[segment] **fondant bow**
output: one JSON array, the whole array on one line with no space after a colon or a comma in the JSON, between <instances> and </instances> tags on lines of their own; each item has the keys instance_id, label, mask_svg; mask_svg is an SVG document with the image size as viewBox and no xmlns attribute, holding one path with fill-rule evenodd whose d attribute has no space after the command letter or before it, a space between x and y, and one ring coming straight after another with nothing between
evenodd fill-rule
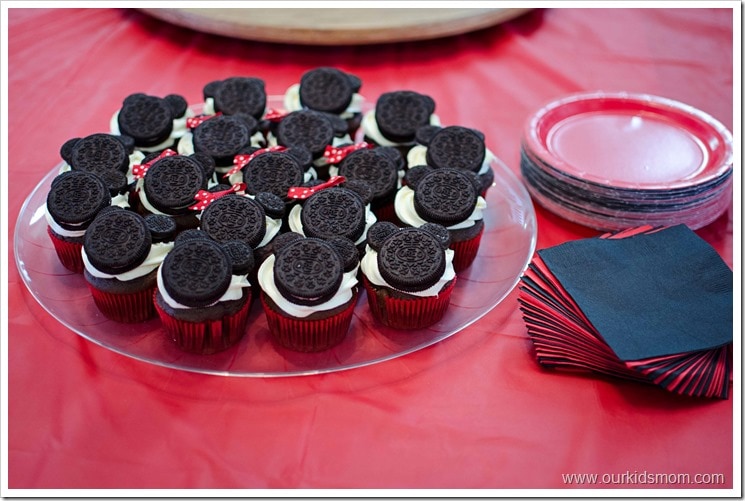
<instances>
[{"instance_id":1,"label":"fondant bow","mask_svg":"<svg viewBox=\"0 0 745 501\"><path fill-rule=\"evenodd\" d=\"M291 187L288 189L287 196L292 199L305 199L312 195L312 194L324 189L339 185L345 182L346 178L343 176L332 176L329 180L321 184L310 187Z\"/></svg>"},{"instance_id":2,"label":"fondant bow","mask_svg":"<svg viewBox=\"0 0 745 501\"><path fill-rule=\"evenodd\" d=\"M154 163L163 158L171 156L178 155L178 153L171 149L167 149L162 152L155 158L143 164L136 164L132 166L132 171L133 175L136 179L140 179L144 178L147 171Z\"/></svg>"},{"instance_id":3,"label":"fondant bow","mask_svg":"<svg viewBox=\"0 0 745 501\"><path fill-rule=\"evenodd\" d=\"M372 148L373 145L363 141L363 142L345 146L337 147L329 145L325 149L323 155L324 158L328 164L336 164L340 162L348 155L353 152L358 150Z\"/></svg>"},{"instance_id":4,"label":"fondant bow","mask_svg":"<svg viewBox=\"0 0 745 501\"><path fill-rule=\"evenodd\" d=\"M278 122L282 120L286 116L290 113L286 110L280 109L269 108L264 115L264 119L273 122Z\"/></svg>"},{"instance_id":5,"label":"fondant bow","mask_svg":"<svg viewBox=\"0 0 745 501\"><path fill-rule=\"evenodd\" d=\"M284 146L278 145L265 148L259 149L248 155L242 154L236 155L233 160L234 165L229 171L225 173L223 177L228 177L240 170L258 155L269 152L282 151L288 149Z\"/></svg>"},{"instance_id":6,"label":"fondant bow","mask_svg":"<svg viewBox=\"0 0 745 501\"><path fill-rule=\"evenodd\" d=\"M214 201L226 195L233 193L239 193L244 192L246 187L245 183L237 183L232 185L230 189L215 192L211 192L206 190L199 190L193 198L198 202L188 208L192 210L203 210L209 206Z\"/></svg>"}]
</instances>

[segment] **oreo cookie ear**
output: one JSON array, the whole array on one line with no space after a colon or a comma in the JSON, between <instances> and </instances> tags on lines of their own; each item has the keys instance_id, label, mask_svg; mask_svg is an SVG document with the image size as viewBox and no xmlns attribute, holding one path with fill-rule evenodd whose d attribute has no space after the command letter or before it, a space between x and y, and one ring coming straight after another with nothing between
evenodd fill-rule
<instances>
[{"instance_id":1,"label":"oreo cookie ear","mask_svg":"<svg viewBox=\"0 0 745 501\"><path fill-rule=\"evenodd\" d=\"M297 145L286 149L285 153L291 156L297 160L299 164L303 167L303 170L307 170L313 163L313 156L311 151L306 147L302 145Z\"/></svg>"},{"instance_id":2,"label":"oreo cookie ear","mask_svg":"<svg viewBox=\"0 0 745 501\"><path fill-rule=\"evenodd\" d=\"M135 146L135 141L133 137L123 134L121 135L112 135L117 139L123 144L128 154L133 154Z\"/></svg>"},{"instance_id":3,"label":"oreo cookie ear","mask_svg":"<svg viewBox=\"0 0 745 501\"><path fill-rule=\"evenodd\" d=\"M231 263L231 271L232 275L247 275L251 273L255 266L255 257L253 249L245 242L241 240L232 240L220 244L222 248L228 256Z\"/></svg>"},{"instance_id":4,"label":"oreo cookie ear","mask_svg":"<svg viewBox=\"0 0 745 501\"><path fill-rule=\"evenodd\" d=\"M344 182L343 187L357 194L361 198L363 205L367 205L371 203L374 197L374 193L373 188L368 182L358 179L348 179Z\"/></svg>"},{"instance_id":5,"label":"oreo cookie ear","mask_svg":"<svg viewBox=\"0 0 745 501\"><path fill-rule=\"evenodd\" d=\"M399 230L398 226L392 222L388 221L377 221L369 227L367 233L367 243L374 251L379 251L386 239L395 232Z\"/></svg>"},{"instance_id":6,"label":"oreo cookie ear","mask_svg":"<svg viewBox=\"0 0 745 501\"><path fill-rule=\"evenodd\" d=\"M174 246L179 245L186 242L197 239L207 239L211 240L211 237L204 231L200 229L196 228L189 228L179 232L174 241Z\"/></svg>"},{"instance_id":7,"label":"oreo cookie ear","mask_svg":"<svg viewBox=\"0 0 745 501\"><path fill-rule=\"evenodd\" d=\"M324 112L320 112L329 120L331 124L334 131L334 135L338 137L344 136L348 131L348 125L346 121L340 117L340 116Z\"/></svg>"},{"instance_id":8,"label":"oreo cookie ear","mask_svg":"<svg viewBox=\"0 0 745 501\"><path fill-rule=\"evenodd\" d=\"M112 198L118 195L126 193L128 189L128 181L126 175L120 171L114 170L109 170L96 174L103 180L107 187Z\"/></svg>"},{"instance_id":9,"label":"oreo cookie ear","mask_svg":"<svg viewBox=\"0 0 745 501\"><path fill-rule=\"evenodd\" d=\"M210 180L214 174L216 165L214 160L211 156L201 152L196 152L188 156L195 160L203 169L205 175L205 179Z\"/></svg>"},{"instance_id":10,"label":"oreo cookie ear","mask_svg":"<svg viewBox=\"0 0 745 501\"><path fill-rule=\"evenodd\" d=\"M281 219L284 217L286 209L286 205L283 199L276 195L270 192L260 192L255 195L254 199L262 206L266 215L267 216L273 219Z\"/></svg>"},{"instance_id":11,"label":"oreo cookie ear","mask_svg":"<svg viewBox=\"0 0 745 501\"><path fill-rule=\"evenodd\" d=\"M186 100L183 96L176 94L170 94L163 98L168 105L172 112L172 118L176 119L184 116L188 108L188 104Z\"/></svg>"},{"instance_id":12,"label":"oreo cookie ear","mask_svg":"<svg viewBox=\"0 0 745 501\"><path fill-rule=\"evenodd\" d=\"M411 188L411 189L416 190L417 183L421 179L426 175L434 170L433 168L427 165L411 166L405 174L403 179L403 183Z\"/></svg>"},{"instance_id":13,"label":"oreo cookie ear","mask_svg":"<svg viewBox=\"0 0 745 501\"><path fill-rule=\"evenodd\" d=\"M344 272L351 272L359 263L359 253L354 243L348 238L341 236L334 236L324 240L334 249L341 259Z\"/></svg>"},{"instance_id":14,"label":"oreo cookie ear","mask_svg":"<svg viewBox=\"0 0 745 501\"><path fill-rule=\"evenodd\" d=\"M443 249L445 250L449 248L452 242L451 236L449 230L445 226L435 223L431 223L429 222L419 227L421 230L426 231L433 235L440 243Z\"/></svg>"},{"instance_id":15,"label":"oreo cookie ear","mask_svg":"<svg viewBox=\"0 0 745 501\"><path fill-rule=\"evenodd\" d=\"M73 138L68 140L61 146L60 151L60 157L66 162L71 165L71 161L72 153L74 147L77 142L80 141L80 138Z\"/></svg>"},{"instance_id":16,"label":"oreo cookie ear","mask_svg":"<svg viewBox=\"0 0 745 501\"><path fill-rule=\"evenodd\" d=\"M175 239L177 232L177 226L175 220L167 215L155 214L149 214L144 217L145 223L151 235L152 243L169 242Z\"/></svg>"},{"instance_id":17,"label":"oreo cookie ear","mask_svg":"<svg viewBox=\"0 0 745 501\"><path fill-rule=\"evenodd\" d=\"M469 130L478 136L481 140L481 141L485 141L485 137L484 133L476 129L471 129L473 128L469 129Z\"/></svg>"},{"instance_id":18,"label":"oreo cookie ear","mask_svg":"<svg viewBox=\"0 0 745 501\"><path fill-rule=\"evenodd\" d=\"M477 173L470 171L465 171L461 170L465 175L466 174L473 184L477 194L482 192L483 184L482 180Z\"/></svg>"},{"instance_id":19,"label":"oreo cookie ear","mask_svg":"<svg viewBox=\"0 0 745 501\"><path fill-rule=\"evenodd\" d=\"M434 100L431 96L426 95L422 95L422 100L429 109L429 115L433 114L435 110L436 104Z\"/></svg>"},{"instance_id":20,"label":"oreo cookie ear","mask_svg":"<svg viewBox=\"0 0 745 501\"><path fill-rule=\"evenodd\" d=\"M203 88L203 97L206 102L206 98L214 98L218 90L222 86L222 81L212 81L206 84Z\"/></svg>"},{"instance_id":21,"label":"oreo cookie ear","mask_svg":"<svg viewBox=\"0 0 745 501\"><path fill-rule=\"evenodd\" d=\"M406 165L404 156L398 148L389 146L379 146L374 148L375 152L384 156L390 159L396 166L399 170L404 169Z\"/></svg>"},{"instance_id":22,"label":"oreo cookie ear","mask_svg":"<svg viewBox=\"0 0 745 501\"><path fill-rule=\"evenodd\" d=\"M415 135L415 139L417 143L427 146L430 142L435 133L439 131L442 127L434 125L426 125L417 129Z\"/></svg>"},{"instance_id":23,"label":"oreo cookie ear","mask_svg":"<svg viewBox=\"0 0 745 501\"><path fill-rule=\"evenodd\" d=\"M283 248L292 242L298 239L302 239L303 237L300 233L292 232L287 232L278 234L272 241L272 250L275 255L279 253Z\"/></svg>"},{"instance_id":24,"label":"oreo cookie ear","mask_svg":"<svg viewBox=\"0 0 745 501\"><path fill-rule=\"evenodd\" d=\"M358 93L361 89L362 83L361 79L355 75L348 73L346 73L347 76L350 82L350 84L354 93Z\"/></svg>"},{"instance_id":25,"label":"oreo cookie ear","mask_svg":"<svg viewBox=\"0 0 745 501\"><path fill-rule=\"evenodd\" d=\"M259 121L253 116L242 112L232 114L233 117L240 119L243 124L247 127L250 137L257 132L259 128Z\"/></svg>"}]
</instances>

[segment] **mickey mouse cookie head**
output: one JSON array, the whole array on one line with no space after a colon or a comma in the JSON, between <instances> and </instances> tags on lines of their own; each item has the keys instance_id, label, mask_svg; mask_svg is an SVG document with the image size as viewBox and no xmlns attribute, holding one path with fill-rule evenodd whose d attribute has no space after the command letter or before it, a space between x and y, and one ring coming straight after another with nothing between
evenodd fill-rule
<instances>
[{"instance_id":1,"label":"mickey mouse cookie head","mask_svg":"<svg viewBox=\"0 0 745 501\"><path fill-rule=\"evenodd\" d=\"M240 77L236 76L217 81L212 81L203 87L203 96L205 100L205 114L221 113L225 115L246 114L251 116L258 120L264 115L267 99L265 83L262 79L253 77Z\"/></svg>"},{"instance_id":2,"label":"mickey mouse cookie head","mask_svg":"<svg viewBox=\"0 0 745 501\"><path fill-rule=\"evenodd\" d=\"M168 95L164 98L147 95L143 93L136 93L128 96L124 99L121 109L114 114L111 121L111 134L124 135L133 138L135 149L147 152L158 151L173 147L181 136L186 132L186 120L188 112L188 103L182 96L175 94Z\"/></svg>"},{"instance_id":3,"label":"mickey mouse cookie head","mask_svg":"<svg viewBox=\"0 0 745 501\"><path fill-rule=\"evenodd\" d=\"M383 93L378 99L374 110L367 113L363 119L362 127L365 134L365 140L381 146L399 146L404 154L413 143L414 145L416 132L419 128L428 125L439 125L439 118L434 114L435 108L435 102L430 96L407 90Z\"/></svg>"}]
</instances>

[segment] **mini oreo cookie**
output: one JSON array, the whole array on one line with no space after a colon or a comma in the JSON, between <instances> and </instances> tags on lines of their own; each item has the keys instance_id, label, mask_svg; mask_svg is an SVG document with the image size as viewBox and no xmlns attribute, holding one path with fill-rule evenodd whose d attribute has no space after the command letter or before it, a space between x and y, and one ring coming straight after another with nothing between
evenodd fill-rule
<instances>
[{"instance_id":1,"label":"mini oreo cookie","mask_svg":"<svg viewBox=\"0 0 745 501\"><path fill-rule=\"evenodd\" d=\"M93 220L100 211L111 204L111 198L108 188L102 179L95 174L82 171L72 170L56 176L47 195L46 204L48 212L52 217L62 228L74 230L78 229Z\"/></svg>"},{"instance_id":2,"label":"mini oreo cookie","mask_svg":"<svg viewBox=\"0 0 745 501\"><path fill-rule=\"evenodd\" d=\"M417 129L428 124L435 109L435 102L431 97L412 91L402 90L384 93L377 99L375 110L375 117L380 133L389 140L398 143L414 142Z\"/></svg>"},{"instance_id":3,"label":"mini oreo cookie","mask_svg":"<svg viewBox=\"0 0 745 501\"><path fill-rule=\"evenodd\" d=\"M435 223L426 223L419 227L422 230L427 231L436 237L440 242L443 248L444 249L448 249L452 242L450 231L445 227L439 224Z\"/></svg>"},{"instance_id":4,"label":"mini oreo cookie","mask_svg":"<svg viewBox=\"0 0 745 501\"><path fill-rule=\"evenodd\" d=\"M101 272L112 275L120 274L133 269L140 265L146 258L150 250L152 241L151 234L143 217L136 213L124 210L106 212L93 220L86 232L84 242L84 250L91 265Z\"/></svg>"},{"instance_id":5,"label":"mini oreo cookie","mask_svg":"<svg viewBox=\"0 0 745 501\"><path fill-rule=\"evenodd\" d=\"M367 182L373 190L373 198L378 199L391 195L397 190L398 176L398 168L388 155L378 153L375 149L361 149L346 156L339 165L339 174L350 180L361 180Z\"/></svg>"},{"instance_id":6,"label":"mini oreo cookie","mask_svg":"<svg viewBox=\"0 0 745 501\"><path fill-rule=\"evenodd\" d=\"M101 173L112 170L126 173L129 166L129 156L125 147L117 137L109 134L97 133L77 140L65 155L69 158L68 162L73 170Z\"/></svg>"},{"instance_id":7,"label":"mini oreo cookie","mask_svg":"<svg viewBox=\"0 0 745 501\"><path fill-rule=\"evenodd\" d=\"M346 188L334 187L321 190L308 197L303 206L300 217L304 233L309 237L328 238L335 236L342 236L356 242L363 233L366 224L365 207L361 198L357 193Z\"/></svg>"},{"instance_id":8,"label":"mini oreo cookie","mask_svg":"<svg viewBox=\"0 0 745 501\"><path fill-rule=\"evenodd\" d=\"M272 241L272 249L275 254L281 250L284 246L290 243L295 240L303 238L301 234L293 232L285 232L277 235Z\"/></svg>"},{"instance_id":9,"label":"mini oreo cookie","mask_svg":"<svg viewBox=\"0 0 745 501\"><path fill-rule=\"evenodd\" d=\"M289 187L302 185L304 175L304 169L295 157L284 152L266 152L253 158L243 169L243 180L246 184L246 191L250 194L255 195L261 192L269 192L285 200Z\"/></svg>"},{"instance_id":10,"label":"mini oreo cookie","mask_svg":"<svg viewBox=\"0 0 745 501\"><path fill-rule=\"evenodd\" d=\"M140 93L127 96L124 101L117 118L120 132L134 138L136 145L145 147L154 146L166 140L170 135L173 129L174 112L172 107L166 100Z\"/></svg>"},{"instance_id":11,"label":"mini oreo cookie","mask_svg":"<svg viewBox=\"0 0 745 501\"><path fill-rule=\"evenodd\" d=\"M439 240L432 234L417 228L404 228L390 235L384 242L377 256L378 266L382 277L393 287L405 292L416 292L424 290L435 285L444 273L446 266L445 252Z\"/></svg>"},{"instance_id":12,"label":"mini oreo cookie","mask_svg":"<svg viewBox=\"0 0 745 501\"><path fill-rule=\"evenodd\" d=\"M355 269L359 263L359 251L352 241L347 238L335 236L324 240L333 247L337 252L342 261L343 267L343 271L346 273Z\"/></svg>"},{"instance_id":13,"label":"mini oreo cookie","mask_svg":"<svg viewBox=\"0 0 745 501\"><path fill-rule=\"evenodd\" d=\"M341 284L343 273L343 263L337 251L328 243L322 240L313 238L301 238L293 241L282 247L276 255L273 271L275 283L279 291L285 298L294 303L309 306L320 304L330 299L336 292Z\"/></svg>"},{"instance_id":14,"label":"mini oreo cookie","mask_svg":"<svg viewBox=\"0 0 745 501\"><path fill-rule=\"evenodd\" d=\"M174 215L188 213L189 207L195 203L194 196L202 189L206 188L206 181L203 168L197 161L189 157L181 155L174 155L157 160L148 170L144 178L144 192L151 205L161 212Z\"/></svg>"},{"instance_id":15,"label":"mini oreo cookie","mask_svg":"<svg viewBox=\"0 0 745 501\"><path fill-rule=\"evenodd\" d=\"M114 197L128 192L129 186L128 180L125 174L119 171L115 171L114 170L97 173L104 182L109 190L110 196Z\"/></svg>"},{"instance_id":16,"label":"mini oreo cookie","mask_svg":"<svg viewBox=\"0 0 745 501\"><path fill-rule=\"evenodd\" d=\"M175 220L169 216L157 214L149 214L144 217L145 224L150 232L153 243L157 243L173 241L175 239L177 231L177 226Z\"/></svg>"},{"instance_id":17,"label":"mini oreo cookie","mask_svg":"<svg viewBox=\"0 0 745 501\"><path fill-rule=\"evenodd\" d=\"M302 106L310 109L337 114L344 112L351 102L354 93L359 91L361 84L359 78L332 67L320 67L308 71L301 76L299 90L299 96Z\"/></svg>"},{"instance_id":18,"label":"mini oreo cookie","mask_svg":"<svg viewBox=\"0 0 745 501\"><path fill-rule=\"evenodd\" d=\"M190 229L183 230L178 233L174 241L174 245L179 245L190 240L199 239L210 239L210 236L203 231L197 228L188 228Z\"/></svg>"},{"instance_id":19,"label":"mini oreo cookie","mask_svg":"<svg viewBox=\"0 0 745 501\"><path fill-rule=\"evenodd\" d=\"M403 179L403 185L407 186L415 190L418 183L423 177L433 170L433 168L429 166L425 165L418 165L416 166L411 166L406 172Z\"/></svg>"},{"instance_id":20,"label":"mini oreo cookie","mask_svg":"<svg viewBox=\"0 0 745 501\"><path fill-rule=\"evenodd\" d=\"M286 205L283 199L272 193L263 191L256 194L254 198L263 208L267 217L274 219L281 219L284 217L286 210Z\"/></svg>"},{"instance_id":21,"label":"mini oreo cookie","mask_svg":"<svg viewBox=\"0 0 745 501\"><path fill-rule=\"evenodd\" d=\"M475 208L479 194L476 188L472 174L461 170L447 168L433 169L416 183L414 198L414 207L418 214L426 221L449 226L466 220Z\"/></svg>"},{"instance_id":22,"label":"mini oreo cookie","mask_svg":"<svg viewBox=\"0 0 745 501\"><path fill-rule=\"evenodd\" d=\"M394 233L400 228L390 221L376 221L368 230L366 237L367 237L367 244L374 250L378 252L387 238Z\"/></svg>"},{"instance_id":23,"label":"mini oreo cookie","mask_svg":"<svg viewBox=\"0 0 745 501\"><path fill-rule=\"evenodd\" d=\"M263 207L256 201L248 197L237 195L226 195L212 202L203 212L201 218L201 229L210 237L218 242L224 243L233 240L242 240L254 249L260 244L265 235L266 229L266 217Z\"/></svg>"},{"instance_id":24,"label":"mini oreo cookie","mask_svg":"<svg viewBox=\"0 0 745 501\"><path fill-rule=\"evenodd\" d=\"M279 144L288 147L306 147L315 158L319 157L327 146L331 144L337 132L331 120L326 114L311 110L298 110L290 113L281 120L277 128L277 140Z\"/></svg>"},{"instance_id":25,"label":"mini oreo cookie","mask_svg":"<svg viewBox=\"0 0 745 501\"><path fill-rule=\"evenodd\" d=\"M213 90L214 94L214 104L215 110L228 115L243 113L250 115L257 119L261 118L264 113L266 107L267 97L265 89L265 83L262 79L251 77L231 77L215 85Z\"/></svg>"},{"instance_id":26,"label":"mini oreo cookie","mask_svg":"<svg viewBox=\"0 0 745 501\"><path fill-rule=\"evenodd\" d=\"M175 94L169 94L163 98L170 107L172 111L172 116L175 118L183 117L187 110L188 106L188 102L183 96Z\"/></svg>"},{"instance_id":27,"label":"mini oreo cookie","mask_svg":"<svg viewBox=\"0 0 745 501\"><path fill-rule=\"evenodd\" d=\"M243 241L239 240L231 240L222 244L222 248L229 255L232 265L232 275L247 275L252 272L255 264L255 258L254 253L251 247Z\"/></svg>"},{"instance_id":28,"label":"mini oreo cookie","mask_svg":"<svg viewBox=\"0 0 745 501\"><path fill-rule=\"evenodd\" d=\"M373 188L369 182L359 179L347 179L342 186L358 194L362 200L363 205L368 205L373 201L374 195Z\"/></svg>"},{"instance_id":29,"label":"mini oreo cookie","mask_svg":"<svg viewBox=\"0 0 745 501\"><path fill-rule=\"evenodd\" d=\"M210 155L218 166L232 165L233 157L250 144L251 131L242 119L225 115L219 115L204 121L193 130L193 143L195 152Z\"/></svg>"},{"instance_id":30,"label":"mini oreo cookie","mask_svg":"<svg viewBox=\"0 0 745 501\"><path fill-rule=\"evenodd\" d=\"M229 256L219 243L208 239L196 239L187 241L175 246L166 256L161 266L162 280L165 291L176 301L188 307L206 307L218 301L228 288L232 277L232 264Z\"/></svg>"},{"instance_id":31,"label":"mini oreo cookie","mask_svg":"<svg viewBox=\"0 0 745 501\"><path fill-rule=\"evenodd\" d=\"M432 135L427 146L426 156L427 164L436 167L445 167L461 169L474 172L478 172L481 168L485 158L486 149L483 135L472 129L459 126L449 126L440 129Z\"/></svg>"}]
</instances>

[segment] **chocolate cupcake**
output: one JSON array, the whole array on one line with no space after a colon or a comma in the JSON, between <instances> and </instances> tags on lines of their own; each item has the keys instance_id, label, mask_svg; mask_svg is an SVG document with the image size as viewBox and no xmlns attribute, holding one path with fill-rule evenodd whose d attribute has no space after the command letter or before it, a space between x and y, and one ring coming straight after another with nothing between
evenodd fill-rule
<instances>
[{"instance_id":1,"label":"chocolate cupcake","mask_svg":"<svg viewBox=\"0 0 745 501\"><path fill-rule=\"evenodd\" d=\"M245 335L252 291L247 275L252 272L254 262L251 247L241 241L229 241L221 244L209 238L196 238L178 242L165 259L157 275L157 289L154 296L154 306L164 329L181 349L198 354L210 354L224 350L236 344Z\"/></svg>"},{"instance_id":2,"label":"chocolate cupcake","mask_svg":"<svg viewBox=\"0 0 745 501\"><path fill-rule=\"evenodd\" d=\"M159 219L146 221L143 217L133 212L122 209L113 209L102 212L92 223L86 233L82 254L85 265L84 275L96 305L104 316L113 321L131 323L144 321L155 316L152 300L155 289L157 269L172 248L175 229L167 222ZM155 230L155 239L151 228Z\"/></svg>"},{"instance_id":3,"label":"chocolate cupcake","mask_svg":"<svg viewBox=\"0 0 745 501\"><path fill-rule=\"evenodd\" d=\"M56 176L53 180L47 196L45 207L45 214L48 225L47 231L60 261L65 268L77 273L83 273L83 264L81 252L86 232L98 213L111 204L111 196L108 188L104 181L98 175L83 171L69 171Z\"/></svg>"},{"instance_id":4,"label":"chocolate cupcake","mask_svg":"<svg viewBox=\"0 0 745 501\"><path fill-rule=\"evenodd\" d=\"M427 126L418 130L416 135L417 143L407 154L407 162L409 166L426 165L436 168L455 168L475 173L478 177L480 186L479 191L484 198L494 181L494 173L490 163L497 157L486 147L483 133L474 129L458 126L439 127L433 126Z\"/></svg>"},{"instance_id":5,"label":"chocolate cupcake","mask_svg":"<svg viewBox=\"0 0 745 501\"><path fill-rule=\"evenodd\" d=\"M342 341L348 332L358 295L357 269L359 265L357 254L348 250L355 247L349 242L341 243L337 237L333 243L316 238L290 238L263 262L258 273L262 303L271 336L280 345L293 351L314 352L329 349Z\"/></svg>"},{"instance_id":6,"label":"chocolate cupcake","mask_svg":"<svg viewBox=\"0 0 745 501\"><path fill-rule=\"evenodd\" d=\"M193 114L188 108L188 104L184 97L177 94L171 94L163 98L147 95L143 93L134 93L125 98L120 109L113 114L110 124L110 130L112 134L130 136L134 141L134 149L146 152L160 151L170 148L175 148L178 141L186 132L186 122L188 117Z\"/></svg>"},{"instance_id":7,"label":"chocolate cupcake","mask_svg":"<svg viewBox=\"0 0 745 501\"><path fill-rule=\"evenodd\" d=\"M483 211L486 207L486 201L479 194L480 184L475 173L458 169L446 168L435 169L425 166L418 166L409 170L404 178L405 184L398 192L394 203L396 212L402 223L414 227L419 227L427 223L436 223L446 227L449 231L452 240L451 247L455 251L454 266L457 273L471 265L476 256L484 229Z\"/></svg>"},{"instance_id":8,"label":"chocolate cupcake","mask_svg":"<svg viewBox=\"0 0 745 501\"><path fill-rule=\"evenodd\" d=\"M454 251L447 248L447 241L442 238L448 231L438 225L399 229L390 227L390 223L380 221L369 230L375 237L370 239L367 251L360 263L371 313L382 324L395 329L418 329L428 327L440 321L447 310L456 279L453 263Z\"/></svg>"}]
</instances>

